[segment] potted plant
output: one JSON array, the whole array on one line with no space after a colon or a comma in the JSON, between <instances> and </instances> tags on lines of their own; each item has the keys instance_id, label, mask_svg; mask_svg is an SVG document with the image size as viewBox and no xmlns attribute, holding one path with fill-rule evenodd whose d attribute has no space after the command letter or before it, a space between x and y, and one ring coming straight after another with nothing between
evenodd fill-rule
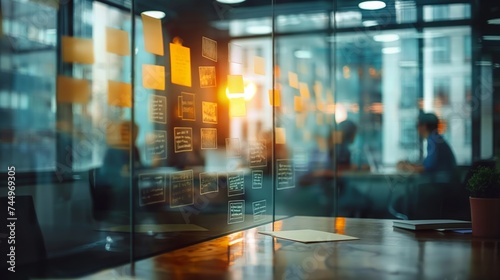
<instances>
[{"instance_id":1,"label":"potted plant","mask_svg":"<svg viewBox=\"0 0 500 280\"><path fill-rule=\"evenodd\" d=\"M500 172L493 167L482 167L475 168L466 185L470 193L470 198L471 214L473 235L479 237L500 237Z\"/></svg>"}]
</instances>

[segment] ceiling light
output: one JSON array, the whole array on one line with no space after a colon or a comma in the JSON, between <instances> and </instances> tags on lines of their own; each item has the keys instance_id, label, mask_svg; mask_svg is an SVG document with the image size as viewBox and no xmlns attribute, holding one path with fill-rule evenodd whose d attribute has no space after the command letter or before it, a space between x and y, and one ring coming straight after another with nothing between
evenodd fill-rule
<instances>
[{"instance_id":1,"label":"ceiling light","mask_svg":"<svg viewBox=\"0 0 500 280\"><path fill-rule=\"evenodd\" d=\"M272 28L270 26L260 25L258 26L249 26L245 29L247 33L257 35L268 34L272 32Z\"/></svg>"},{"instance_id":2,"label":"ceiling light","mask_svg":"<svg viewBox=\"0 0 500 280\"><path fill-rule=\"evenodd\" d=\"M365 20L367 21L363 21L362 24L365 27L370 27L378 25L378 22L374 20Z\"/></svg>"},{"instance_id":3,"label":"ceiling light","mask_svg":"<svg viewBox=\"0 0 500 280\"><path fill-rule=\"evenodd\" d=\"M153 18L160 19L164 18L166 14L164 12L160 11L144 11L146 12L142 12L142 14Z\"/></svg>"},{"instance_id":4,"label":"ceiling light","mask_svg":"<svg viewBox=\"0 0 500 280\"><path fill-rule=\"evenodd\" d=\"M373 36L374 41L381 42L393 42L399 40L399 36L395 34L379 34L381 35L377 35Z\"/></svg>"},{"instance_id":5,"label":"ceiling light","mask_svg":"<svg viewBox=\"0 0 500 280\"><path fill-rule=\"evenodd\" d=\"M490 41L500 41L500 36L488 35L487 36L483 36L483 40Z\"/></svg>"},{"instance_id":6,"label":"ceiling light","mask_svg":"<svg viewBox=\"0 0 500 280\"><path fill-rule=\"evenodd\" d=\"M400 52L400 48L398 47L386 47L388 48L383 48L382 51L383 54L395 54Z\"/></svg>"},{"instance_id":7,"label":"ceiling light","mask_svg":"<svg viewBox=\"0 0 500 280\"><path fill-rule=\"evenodd\" d=\"M488 20L488 24L491 24L500 25L500 18L494 18L496 19L492 19Z\"/></svg>"},{"instance_id":8,"label":"ceiling light","mask_svg":"<svg viewBox=\"0 0 500 280\"><path fill-rule=\"evenodd\" d=\"M297 58L302 59L308 59L312 58L312 55L310 51L304 50L298 50L294 52L294 56Z\"/></svg>"},{"instance_id":9,"label":"ceiling light","mask_svg":"<svg viewBox=\"0 0 500 280\"><path fill-rule=\"evenodd\" d=\"M364 1L360 3L359 2L358 6L360 9L367 10L378 10L386 7L386 4L382 1Z\"/></svg>"},{"instance_id":10,"label":"ceiling light","mask_svg":"<svg viewBox=\"0 0 500 280\"><path fill-rule=\"evenodd\" d=\"M247 0L216 0L217 2L225 4L234 4L241 3Z\"/></svg>"}]
</instances>

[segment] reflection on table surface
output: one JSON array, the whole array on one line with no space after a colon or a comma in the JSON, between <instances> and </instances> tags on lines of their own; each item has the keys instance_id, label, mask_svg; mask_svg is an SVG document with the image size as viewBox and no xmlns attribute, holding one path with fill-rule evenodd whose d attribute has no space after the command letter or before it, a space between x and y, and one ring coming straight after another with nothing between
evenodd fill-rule
<instances>
[{"instance_id":1,"label":"reflection on table surface","mask_svg":"<svg viewBox=\"0 0 500 280\"><path fill-rule=\"evenodd\" d=\"M205 279L357 279L388 279L392 277L409 279L497 279L500 275L500 239L482 239L457 233L432 231L415 232L392 228L392 220L313 217L294 217L263 226L232 234L213 240L136 262L133 270L137 279L194 279L198 277ZM306 244L276 239L272 237L258 234L259 231L270 230L273 225L275 230L312 229L339 233L361 238L354 241ZM110 276L130 276L130 264L89 276L88 279L99 279Z\"/></svg>"}]
</instances>

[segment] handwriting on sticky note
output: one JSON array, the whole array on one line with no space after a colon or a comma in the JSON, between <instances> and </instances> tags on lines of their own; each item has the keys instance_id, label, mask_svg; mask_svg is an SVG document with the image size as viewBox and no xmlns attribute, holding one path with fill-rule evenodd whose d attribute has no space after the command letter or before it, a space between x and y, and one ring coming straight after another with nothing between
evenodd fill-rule
<instances>
[{"instance_id":1,"label":"handwriting on sticky note","mask_svg":"<svg viewBox=\"0 0 500 280\"><path fill-rule=\"evenodd\" d=\"M157 159L166 159L167 157L167 132L165 131L154 131L153 133L148 135L151 140L151 141L148 145L148 158L152 160Z\"/></svg>"},{"instance_id":2,"label":"handwriting on sticky note","mask_svg":"<svg viewBox=\"0 0 500 280\"><path fill-rule=\"evenodd\" d=\"M195 107L195 95L191 93L187 93L183 92L181 95L181 116L183 120L194 121L196 120Z\"/></svg>"},{"instance_id":3,"label":"handwriting on sticky note","mask_svg":"<svg viewBox=\"0 0 500 280\"><path fill-rule=\"evenodd\" d=\"M202 56L213 61L217 62L217 42L214 40L210 39L206 37L202 37Z\"/></svg>"},{"instance_id":4,"label":"handwriting on sticky note","mask_svg":"<svg viewBox=\"0 0 500 280\"><path fill-rule=\"evenodd\" d=\"M61 48L63 61L69 63L94 64L94 56L93 41L92 39L80 38L66 36L62 36L61 43Z\"/></svg>"},{"instance_id":5,"label":"handwriting on sticky note","mask_svg":"<svg viewBox=\"0 0 500 280\"><path fill-rule=\"evenodd\" d=\"M199 174L200 188L200 195L204 195L210 193L218 192L219 191L218 180L218 174L214 172L215 173L204 172L206 173L201 173Z\"/></svg>"},{"instance_id":6,"label":"handwriting on sticky note","mask_svg":"<svg viewBox=\"0 0 500 280\"><path fill-rule=\"evenodd\" d=\"M277 190L281 190L285 189L294 188L295 186L295 176L294 172L293 161L291 160L278 159L276 165L277 163L276 182Z\"/></svg>"},{"instance_id":7,"label":"handwriting on sticky note","mask_svg":"<svg viewBox=\"0 0 500 280\"><path fill-rule=\"evenodd\" d=\"M144 64L143 66L142 64L142 79L143 87L148 89L163 90L165 89L165 69L163 66L153 65Z\"/></svg>"},{"instance_id":8,"label":"handwriting on sticky note","mask_svg":"<svg viewBox=\"0 0 500 280\"><path fill-rule=\"evenodd\" d=\"M253 202L252 205L253 214L254 222L258 222L263 220L265 219L265 215L267 211L266 200L261 200L259 201Z\"/></svg>"},{"instance_id":9,"label":"handwriting on sticky note","mask_svg":"<svg viewBox=\"0 0 500 280\"><path fill-rule=\"evenodd\" d=\"M165 176L160 174L140 174L138 183L139 187L139 198L140 206L143 206L151 204L160 203L165 201Z\"/></svg>"},{"instance_id":10,"label":"handwriting on sticky note","mask_svg":"<svg viewBox=\"0 0 500 280\"><path fill-rule=\"evenodd\" d=\"M234 196L241 195L245 194L244 179L243 173L239 172L235 172L237 173L229 173L228 176L227 181L227 185L228 197Z\"/></svg>"},{"instance_id":11,"label":"handwriting on sticky note","mask_svg":"<svg viewBox=\"0 0 500 280\"><path fill-rule=\"evenodd\" d=\"M56 97L57 103L72 103L85 104L89 102L90 96L90 85L88 81L80 79L75 79L70 77L62 76L57 76L57 88Z\"/></svg>"},{"instance_id":12,"label":"handwriting on sticky note","mask_svg":"<svg viewBox=\"0 0 500 280\"><path fill-rule=\"evenodd\" d=\"M176 153L192 151L193 149L192 128L188 127L178 127L174 128L174 152Z\"/></svg>"},{"instance_id":13,"label":"handwriting on sticky note","mask_svg":"<svg viewBox=\"0 0 500 280\"><path fill-rule=\"evenodd\" d=\"M157 95L152 95L150 96L149 109L149 120L156 123L160 123L165 124L166 122L167 116L166 111L167 105L167 101L166 97Z\"/></svg>"},{"instance_id":14,"label":"handwriting on sticky note","mask_svg":"<svg viewBox=\"0 0 500 280\"><path fill-rule=\"evenodd\" d=\"M202 128L200 129L201 137L201 149L217 149L217 129L215 128Z\"/></svg>"},{"instance_id":15,"label":"handwriting on sticky note","mask_svg":"<svg viewBox=\"0 0 500 280\"><path fill-rule=\"evenodd\" d=\"M262 167L267 166L267 151L266 142L264 141L255 141L249 143L249 165L252 167Z\"/></svg>"},{"instance_id":16,"label":"handwriting on sticky note","mask_svg":"<svg viewBox=\"0 0 500 280\"><path fill-rule=\"evenodd\" d=\"M199 67L199 71L200 87L203 88L207 88L216 87L216 71L215 66L201 66Z\"/></svg>"},{"instance_id":17,"label":"handwriting on sticky note","mask_svg":"<svg viewBox=\"0 0 500 280\"><path fill-rule=\"evenodd\" d=\"M142 14L141 17L142 17L144 40L145 50L151 53L162 56L164 55L163 34L162 29L161 20Z\"/></svg>"},{"instance_id":18,"label":"handwriting on sticky note","mask_svg":"<svg viewBox=\"0 0 500 280\"><path fill-rule=\"evenodd\" d=\"M114 106L131 108L132 89L131 84L127 83L120 82L114 81L108 81L108 104Z\"/></svg>"},{"instance_id":19,"label":"handwriting on sticky note","mask_svg":"<svg viewBox=\"0 0 500 280\"><path fill-rule=\"evenodd\" d=\"M112 53L123 56L127 56L130 55L130 49L129 36L128 32L121 30L113 28L107 27L106 30L106 51Z\"/></svg>"},{"instance_id":20,"label":"handwriting on sticky note","mask_svg":"<svg viewBox=\"0 0 500 280\"><path fill-rule=\"evenodd\" d=\"M245 218L244 214L245 212L245 201L243 200L236 200L232 201L228 201L228 218L227 223L230 224L239 223L244 222Z\"/></svg>"},{"instance_id":21,"label":"handwriting on sticky note","mask_svg":"<svg viewBox=\"0 0 500 280\"><path fill-rule=\"evenodd\" d=\"M178 44L170 43L170 50L171 82L174 84L190 87L192 86L191 65L190 49Z\"/></svg>"},{"instance_id":22,"label":"handwriting on sticky note","mask_svg":"<svg viewBox=\"0 0 500 280\"><path fill-rule=\"evenodd\" d=\"M252 170L252 174L251 172L252 178L252 189L261 189L263 185L263 171L261 170Z\"/></svg>"},{"instance_id":23,"label":"handwriting on sticky note","mask_svg":"<svg viewBox=\"0 0 500 280\"><path fill-rule=\"evenodd\" d=\"M193 170L187 170L185 171L176 172L171 175L170 182L170 208L175 208L194 204L194 189Z\"/></svg>"},{"instance_id":24,"label":"handwriting on sticky note","mask_svg":"<svg viewBox=\"0 0 500 280\"><path fill-rule=\"evenodd\" d=\"M202 104L202 119L203 123L216 124L217 124L218 120L218 114L217 103L213 102L207 102L203 101Z\"/></svg>"}]
</instances>

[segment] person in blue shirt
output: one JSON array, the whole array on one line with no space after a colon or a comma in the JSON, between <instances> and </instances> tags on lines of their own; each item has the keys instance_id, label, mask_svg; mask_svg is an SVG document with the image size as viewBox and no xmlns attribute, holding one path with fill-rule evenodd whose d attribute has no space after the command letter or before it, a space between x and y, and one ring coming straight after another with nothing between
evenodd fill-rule
<instances>
[{"instance_id":1,"label":"person in blue shirt","mask_svg":"<svg viewBox=\"0 0 500 280\"><path fill-rule=\"evenodd\" d=\"M432 175L444 175L448 177L454 173L456 166L456 160L452 149L442 136L438 133L439 119L435 114L429 113L421 113L418 118L417 129L419 134L422 138L427 140L427 155L422 163L414 164L407 162L402 162L398 163L398 167L402 170L427 174Z\"/></svg>"}]
</instances>

